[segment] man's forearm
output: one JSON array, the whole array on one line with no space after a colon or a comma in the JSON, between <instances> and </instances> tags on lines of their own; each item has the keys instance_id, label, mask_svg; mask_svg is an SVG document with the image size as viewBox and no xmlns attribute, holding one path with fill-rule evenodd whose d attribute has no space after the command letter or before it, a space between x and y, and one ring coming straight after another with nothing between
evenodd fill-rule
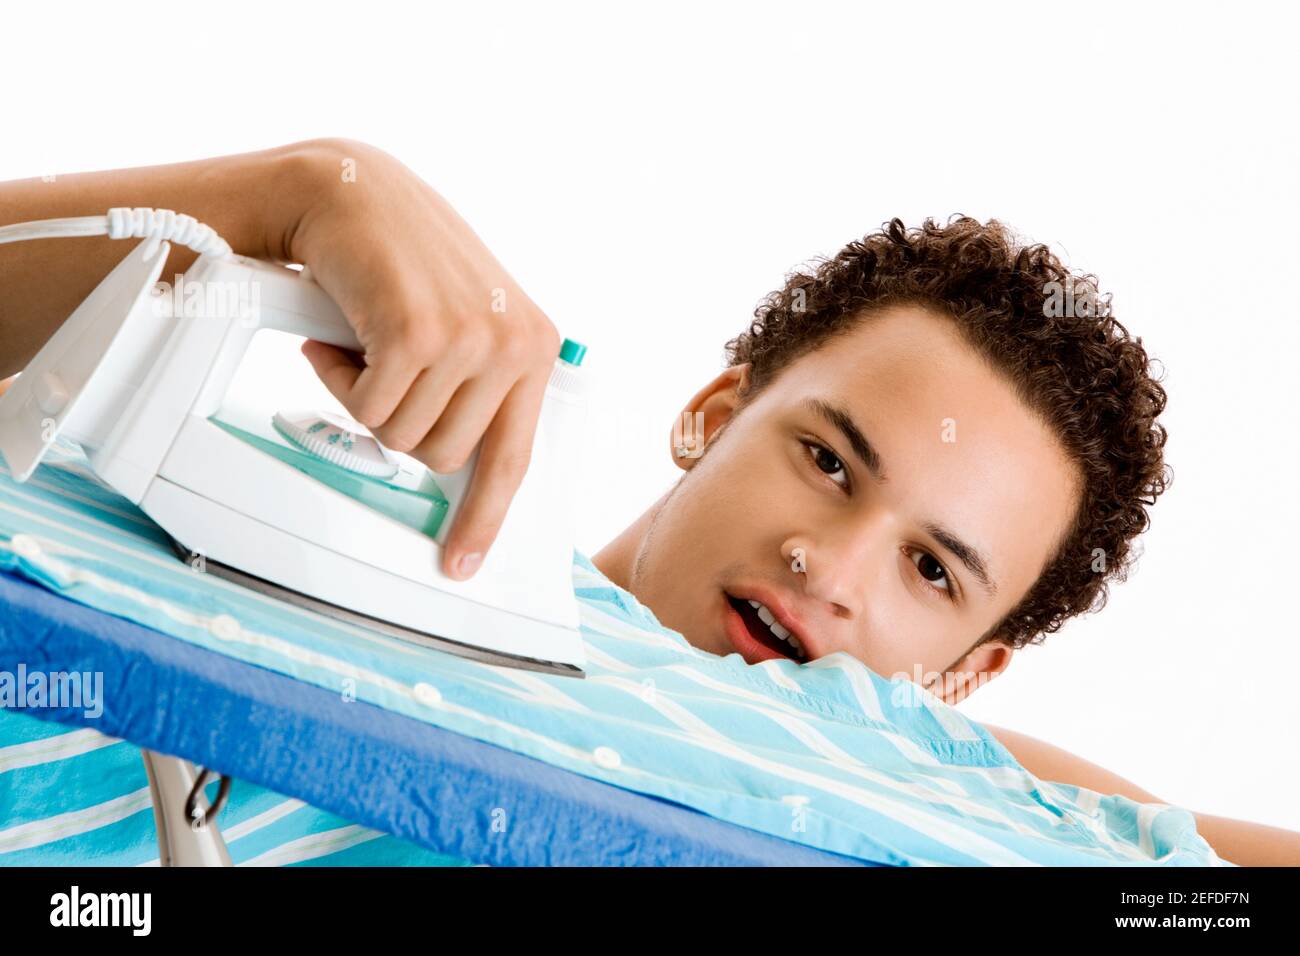
<instances>
[{"instance_id":1,"label":"man's forearm","mask_svg":"<svg viewBox=\"0 0 1300 956\"><path fill-rule=\"evenodd\" d=\"M58 175L49 183L39 178L0 183L0 225L55 218L104 214L112 207L153 207L187 214L215 229L238 254L286 262L287 238L309 197L312 179L304 173L319 161L313 143L300 143L268 150L160 166ZM21 370L68 316L130 249L130 245L104 237L75 237L0 244L0 380ZM174 244L162 275L168 280L187 269L197 254Z\"/></svg>"},{"instance_id":2,"label":"man's forearm","mask_svg":"<svg viewBox=\"0 0 1300 956\"><path fill-rule=\"evenodd\" d=\"M1006 747L1023 767L1040 780L1076 785L1106 795L1119 794L1140 803L1169 803L1113 773L1076 755L1037 739L986 723L985 728ZM1197 831L1221 858L1243 866L1300 865L1300 833L1266 825L1190 811L1197 823Z\"/></svg>"},{"instance_id":3,"label":"man's forearm","mask_svg":"<svg viewBox=\"0 0 1300 956\"><path fill-rule=\"evenodd\" d=\"M1198 833L1213 847L1220 858L1242 866L1300 866L1300 833L1253 822L1198 813L1194 813Z\"/></svg>"}]
</instances>

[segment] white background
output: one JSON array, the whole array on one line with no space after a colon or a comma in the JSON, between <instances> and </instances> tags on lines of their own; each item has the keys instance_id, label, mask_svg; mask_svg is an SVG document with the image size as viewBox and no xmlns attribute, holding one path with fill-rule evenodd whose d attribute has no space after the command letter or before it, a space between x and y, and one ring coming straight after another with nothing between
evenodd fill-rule
<instances>
[{"instance_id":1,"label":"white background","mask_svg":"<svg viewBox=\"0 0 1300 956\"><path fill-rule=\"evenodd\" d=\"M253 3L6 7L0 179L163 163L252 150L326 134L365 139L394 153L450 199L564 334L589 344L588 368L598 390L579 547L593 554L676 480L666 446L679 407L723 366L722 348L789 268L875 229L888 218L1000 217L1030 240L1050 242L1072 267L1097 273L1121 319L1167 367L1169 454L1176 481L1157 506L1137 574L1114 590L1110 606L1021 653L1002 677L960 706L973 717L1039 736L1114 770L1175 805L1300 829L1298 589L1291 552L1300 540L1294 371L1300 338L1294 283L1300 253L1295 31L1262 4L1138 6L777 4L513 5Z\"/></svg>"}]
</instances>

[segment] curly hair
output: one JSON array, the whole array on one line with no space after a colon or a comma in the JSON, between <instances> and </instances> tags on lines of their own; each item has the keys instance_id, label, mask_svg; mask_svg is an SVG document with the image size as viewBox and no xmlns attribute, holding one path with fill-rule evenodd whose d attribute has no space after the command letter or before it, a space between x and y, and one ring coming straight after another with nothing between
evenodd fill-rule
<instances>
[{"instance_id":1,"label":"curly hair","mask_svg":"<svg viewBox=\"0 0 1300 956\"><path fill-rule=\"evenodd\" d=\"M945 227L929 218L911 230L895 217L879 230L847 245L832 258L821 257L787 275L785 285L760 301L748 330L726 343L727 365L751 364L748 389L740 396L737 413L796 359L855 327L866 317L892 305L921 305L953 318L965 341L1011 383L1022 402L1045 421L1083 475L1082 493L1072 519L1038 578L1020 602L971 646L999 638L1016 648L1039 643L1073 616L1103 608L1109 580L1124 580L1137 556L1131 542L1150 525L1147 509L1172 482L1172 471L1163 459L1166 431L1156 420L1167 400L1142 343L1111 316L1110 295L1099 295L1096 275L1075 275L1043 244L1023 246L1003 223L955 215Z\"/></svg>"}]
</instances>

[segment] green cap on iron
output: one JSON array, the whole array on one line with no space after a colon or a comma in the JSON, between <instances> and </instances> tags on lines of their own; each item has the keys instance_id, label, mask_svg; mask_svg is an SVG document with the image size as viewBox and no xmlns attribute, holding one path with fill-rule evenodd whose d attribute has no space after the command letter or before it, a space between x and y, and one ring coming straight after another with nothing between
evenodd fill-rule
<instances>
[{"instance_id":1,"label":"green cap on iron","mask_svg":"<svg viewBox=\"0 0 1300 956\"><path fill-rule=\"evenodd\" d=\"M559 356L559 358L575 366L580 366L587 347L583 344L574 340L566 338L563 342Z\"/></svg>"}]
</instances>

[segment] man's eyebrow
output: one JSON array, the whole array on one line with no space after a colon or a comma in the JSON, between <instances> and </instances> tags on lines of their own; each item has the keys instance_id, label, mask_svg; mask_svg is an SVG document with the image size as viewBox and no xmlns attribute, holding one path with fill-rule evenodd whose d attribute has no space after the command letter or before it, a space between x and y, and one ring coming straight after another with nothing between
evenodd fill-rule
<instances>
[{"instance_id":1,"label":"man's eyebrow","mask_svg":"<svg viewBox=\"0 0 1300 956\"><path fill-rule=\"evenodd\" d=\"M803 405L813 413L820 416L841 431L855 453L874 478L883 482L887 480L880 456L856 424L848 410L838 404L814 397L804 399Z\"/></svg>"},{"instance_id":2,"label":"man's eyebrow","mask_svg":"<svg viewBox=\"0 0 1300 956\"><path fill-rule=\"evenodd\" d=\"M849 411L841 405L816 397L807 397L803 403L805 407L840 430L856 455L874 478L882 482L887 480L883 463L878 453L855 422ZM997 587L988 570L988 564L982 553L942 526L930 523L924 526L925 531L956 557L979 582L990 597L996 594Z\"/></svg>"},{"instance_id":3,"label":"man's eyebrow","mask_svg":"<svg viewBox=\"0 0 1300 956\"><path fill-rule=\"evenodd\" d=\"M997 593L996 583L992 580L987 568L987 563L982 554L942 526L927 524L924 529L945 548L957 557L968 570L980 583L987 594L991 597Z\"/></svg>"}]
</instances>

